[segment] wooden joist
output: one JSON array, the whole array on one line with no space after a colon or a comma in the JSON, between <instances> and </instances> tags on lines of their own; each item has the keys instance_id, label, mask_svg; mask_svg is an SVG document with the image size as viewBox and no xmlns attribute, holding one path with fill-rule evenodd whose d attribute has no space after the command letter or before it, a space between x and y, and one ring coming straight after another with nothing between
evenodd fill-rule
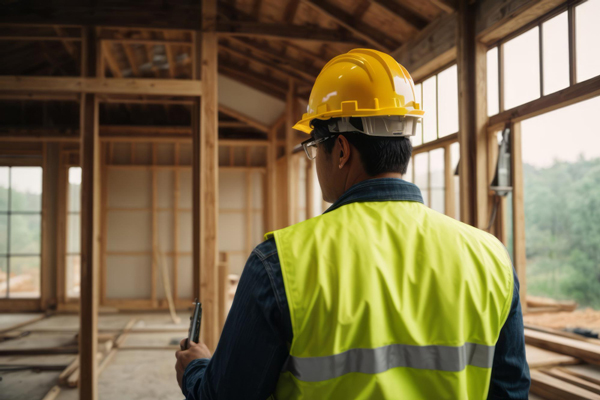
<instances>
[{"instance_id":1,"label":"wooden joist","mask_svg":"<svg viewBox=\"0 0 600 400\"><path fill-rule=\"evenodd\" d=\"M256 120L237 111L231 108L224 105L219 105L218 110L220 112L236 119L247 124L248 125L263 132L268 133L270 129L269 127Z\"/></svg>"},{"instance_id":2,"label":"wooden joist","mask_svg":"<svg viewBox=\"0 0 600 400\"><path fill-rule=\"evenodd\" d=\"M202 96L202 86L201 81L197 81L174 79L138 79L82 77L50 77L0 76L0 90L23 92L67 92L109 94L163 95L184 96Z\"/></svg>"},{"instance_id":3,"label":"wooden joist","mask_svg":"<svg viewBox=\"0 0 600 400\"><path fill-rule=\"evenodd\" d=\"M528 329L525 329L525 342L530 345L553 351L559 353L569 355L583 360L590 363L596 364L600 364L600 346L598 345L583 341L532 330Z\"/></svg>"},{"instance_id":4,"label":"wooden joist","mask_svg":"<svg viewBox=\"0 0 600 400\"><path fill-rule=\"evenodd\" d=\"M548 400L562 400L566 399L573 400L600 400L600 396L594 393L572 384L549 375L541 371L533 370L530 372L531 376L531 392L540 396Z\"/></svg>"},{"instance_id":5,"label":"wooden joist","mask_svg":"<svg viewBox=\"0 0 600 400\"><path fill-rule=\"evenodd\" d=\"M588 381L584 378L576 376L565 371L557 368L553 368L543 371L551 376L552 376L570 384L577 386L581 388L600 395L600 385L596 383Z\"/></svg>"},{"instance_id":6,"label":"wooden joist","mask_svg":"<svg viewBox=\"0 0 600 400\"><path fill-rule=\"evenodd\" d=\"M394 14L399 17L408 24L419 30L423 29L428 23L426 19L421 16L402 4L392 0L374 0L372 1L385 9L385 10Z\"/></svg>"}]
</instances>

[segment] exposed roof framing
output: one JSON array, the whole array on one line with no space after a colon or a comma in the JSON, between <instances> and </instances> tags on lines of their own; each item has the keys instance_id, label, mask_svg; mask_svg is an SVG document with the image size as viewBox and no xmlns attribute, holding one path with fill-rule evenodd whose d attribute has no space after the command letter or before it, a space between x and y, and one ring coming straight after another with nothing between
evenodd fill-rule
<instances>
[{"instance_id":1,"label":"exposed roof framing","mask_svg":"<svg viewBox=\"0 0 600 400\"><path fill-rule=\"evenodd\" d=\"M458 9L457 2L456 0L428 0L430 1L437 6L449 14L454 12Z\"/></svg>"},{"instance_id":2,"label":"exposed roof framing","mask_svg":"<svg viewBox=\"0 0 600 400\"><path fill-rule=\"evenodd\" d=\"M228 21L217 23L217 30L220 36L239 36L275 39L282 39L323 42L342 43L361 44L364 42L355 38L343 31L321 28L316 26L280 24L274 23L266 23L242 21Z\"/></svg>"},{"instance_id":3,"label":"exposed roof framing","mask_svg":"<svg viewBox=\"0 0 600 400\"><path fill-rule=\"evenodd\" d=\"M384 51L389 51L400 46L400 43L393 40L381 32L361 21L345 11L325 1L307 0L302 0L304 3L326 15L340 25L365 41L375 48Z\"/></svg>"},{"instance_id":4,"label":"exposed roof framing","mask_svg":"<svg viewBox=\"0 0 600 400\"><path fill-rule=\"evenodd\" d=\"M284 15L283 20L284 23L292 23L296 15L300 1L301 0L288 0L288 2L284 11Z\"/></svg>"},{"instance_id":5,"label":"exposed roof framing","mask_svg":"<svg viewBox=\"0 0 600 400\"><path fill-rule=\"evenodd\" d=\"M419 30L423 29L427 25L429 21L419 15L403 5L392 0L374 0L372 1L385 9L390 12L396 15L415 28Z\"/></svg>"},{"instance_id":6,"label":"exposed roof framing","mask_svg":"<svg viewBox=\"0 0 600 400\"><path fill-rule=\"evenodd\" d=\"M220 72L227 76L263 92L283 100L286 92L287 84L282 82L277 82L270 76L260 74L248 71L247 69L242 66L220 60L219 65L219 72Z\"/></svg>"}]
</instances>

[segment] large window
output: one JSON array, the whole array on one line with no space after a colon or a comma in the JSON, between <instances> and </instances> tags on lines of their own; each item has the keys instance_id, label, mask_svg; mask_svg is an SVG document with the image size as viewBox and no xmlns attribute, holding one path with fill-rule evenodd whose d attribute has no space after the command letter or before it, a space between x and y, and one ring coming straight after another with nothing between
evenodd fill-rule
<instances>
[{"instance_id":1,"label":"large window","mask_svg":"<svg viewBox=\"0 0 600 400\"><path fill-rule=\"evenodd\" d=\"M42 167L0 167L0 297L7 298L40 298L41 230L42 190Z\"/></svg>"},{"instance_id":2,"label":"large window","mask_svg":"<svg viewBox=\"0 0 600 400\"><path fill-rule=\"evenodd\" d=\"M415 183L421 190L425 204L435 210L459 219L458 205L459 181L455 172L458 162L459 145L457 135L459 126L458 103L458 86L457 67L454 65L430 77L415 86L417 97L417 101L422 103L422 107L425 112L423 123L419 125L416 137L412 138L414 149L414 155L404 179Z\"/></svg>"},{"instance_id":3,"label":"large window","mask_svg":"<svg viewBox=\"0 0 600 400\"><path fill-rule=\"evenodd\" d=\"M600 97L586 101L526 120L521 123L522 135L522 153L524 188L525 225L528 293L534 295L577 300L581 305L600 308L600 212L600 137L598 133L596 113L600 108Z\"/></svg>"},{"instance_id":4,"label":"large window","mask_svg":"<svg viewBox=\"0 0 600 400\"><path fill-rule=\"evenodd\" d=\"M513 108L566 88L572 85L592 78L600 74L600 53L598 49L597 39L600 34L600 25L597 21L600 10L600 0L589 0L583 2L567 5L556 13L550 15L516 36L507 38L488 51L487 60L488 115L494 115L502 111ZM570 37L569 31L575 32Z\"/></svg>"},{"instance_id":5,"label":"large window","mask_svg":"<svg viewBox=\"0 0 600 400\"><path fill-rule=\"evenodd\" d=\"M81 167L70 167L68 170L67 221L65 264L67 291L67 297L79 297L80 291L80 227L81 219L80 215L81 195Z\"/></svg>"}]
</instances>

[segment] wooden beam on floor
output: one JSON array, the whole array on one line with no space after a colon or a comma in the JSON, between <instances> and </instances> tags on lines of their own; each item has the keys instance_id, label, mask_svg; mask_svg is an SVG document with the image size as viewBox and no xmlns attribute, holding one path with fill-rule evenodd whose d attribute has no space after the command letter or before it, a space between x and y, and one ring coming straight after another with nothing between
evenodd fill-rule
<instances>
[{"instance_id":1,"label":"wooden beam on floor","mask_svg":"<svg viewBox=\"0 0 600 400\"><path fill-rule=\"evenodd\" d=\"M29 92L67 92L107 94L160 95L185 96L202 96L202 85L200 81L172 79L139 79L82 77L46 77L12 76L0 76L0 87L2 91Z\"/></svg>"},{"instance_id":2,"label":"wooden beam on floor","mask_svg":"<svg viewBox=\"0 0 600 400\"><path fill-rule=\"evenodd\" d=\"M330 3L325 1L303 0L305 4L330 18L335 22L366 42L373 48L381 51L388 52L400 46L400 44L394 41L386 35L363 22L355 19L352 15Z\"/></svg>"}]
</instances>

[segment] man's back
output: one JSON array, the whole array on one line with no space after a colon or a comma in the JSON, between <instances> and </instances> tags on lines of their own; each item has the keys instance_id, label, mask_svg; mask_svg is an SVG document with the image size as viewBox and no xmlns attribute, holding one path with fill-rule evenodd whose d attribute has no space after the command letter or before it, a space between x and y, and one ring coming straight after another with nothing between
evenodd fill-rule
<instances>
[{"instance_id":1,"label":"man's back","mask_svg":"<svg viewBox=\"0 0 600 400\"><path fill-rule=\"evenodd\" d=\"M291 309L279 253L272 237L256 247L246 263L235 297L216 351L212 359L197 359L188 366L183 377L182 391L188 400L227 399L263 400L274 393L280 379L282 369L289 365L291 343L296 339L292 327ZM501 330L495 349L491 378L472 384L490 385L489 399L527 399L530 379L525 354L522 319L518 293L518 282L515 276L509 316ZM417 206L427 213L434 213L418 203L423 203L420 191L415 185L399 179L376 179L359 183L350 189L331 206L326 215L336 212L354 204L363 203L383 204L390 201ZM428 297L423 289L423 298L408 306L431 312L438 323L432 325L436 331L444 332L447 316L441 316L435 308L428 307ZM356 226L347 225L343 230L331 231L331 243L335 242L339 234L351 231L360 232ZM370 397L376 399L412 398L405 389L388 397L383 395ZM421 231L427 227L408 216L394 226L412 221L414 230ZM455 240L462 246L455 234L438 237L445 244ZM371 246L378 246L374 240L361 233L357 237ZM452 310L451 318L457 319L464 318L457 310ZM413 276L407 281L417 288L422 288ZM391 223L391 219L376 228L384 231ZM424 241L415 249L415 253L423 254ZM357 249L344 247L344 253L351 254ZM316 341L323 336L318 332L312 332ZM347 399L365 398L353 393ZM436 216L455 224L452 220L435 213ZM352 295L352 287L342 288ZM398 242L415 239L401 237ZM445 260L444 252L435 256ZM370 333L373 328L360 330ZM427 386L433 386L433 382L426 382Z\"/></svg>"},{"instance_id":2,"label":"man's back","mask_svg":"<svg viewBox=\"0 0 600 400\"><path fill-rule=\"evenodd\" d=\"M436 212L418 202L404 201L356 202L275 233L294 333L287 370L278 381L278 398L347 398L353 394L362 393L361 398L390 398L401 390L409 398L483 398L487 392L493 360L494 346L509 312L513 287L511 262L503 247L494 237Z\"/></svg>"}]
</instances>

